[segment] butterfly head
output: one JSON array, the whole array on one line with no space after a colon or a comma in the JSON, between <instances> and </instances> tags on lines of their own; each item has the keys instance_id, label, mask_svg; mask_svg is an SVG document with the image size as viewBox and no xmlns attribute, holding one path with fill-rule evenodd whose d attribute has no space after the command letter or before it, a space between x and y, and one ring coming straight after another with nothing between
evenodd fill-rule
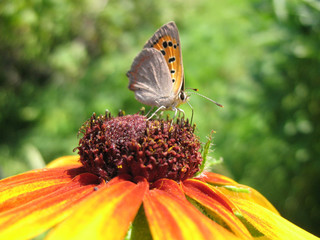
<instances>
[{"instance_id":1,"label":"butterfly head","mask_svg":"<svg viewBox=\"0 0 320 240\"><path fill-rule=\"evenodd\" d=\"M186 103L189 99L189 94L188 96L186 92L181 90L177 97L176 101L174 102L176 102L176 106L174 107L178 107L182 104Z\"/></svg>"}]
</instances>

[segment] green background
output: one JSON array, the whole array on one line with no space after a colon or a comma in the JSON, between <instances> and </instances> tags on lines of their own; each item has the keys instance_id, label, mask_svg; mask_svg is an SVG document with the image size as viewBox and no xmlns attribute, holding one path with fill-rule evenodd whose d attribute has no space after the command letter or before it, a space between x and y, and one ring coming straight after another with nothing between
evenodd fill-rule
<instances>
[{"instance_id":1,"label":"green background","mask_svg":"<svg viewBox=\"0 0 320 240\"><path fill-rule=\"evenodd\" d=\"M195 110L194 121L197 125L197 132L204 143L211 130L215 130L213 158L223 158L223 165L215 168L242 183L256 188L272 202L284 217L320 237L320 190L319 134L320 110L320 2L315 0L236 1L202 0L198 1L184 0L167 1L91 0L74 1L70 0L1 0L0 5L0 164L1 178L39 167L59 156L74 154L72 150L78 143L77 132L82 123L90 117L92 113L103 114L106 108L115 114L122 108L127 114L136 113L142 105L134 99L134 94L127 89L128 81L125 75L135 57L148 39L160 26L173 19L179 27L187 87L198 88L199 92L225 105L223 109L200 97L193 95L189 101ZM186 104L183 109L188 117L192 113Z\"/></svg>"}]
</instances>

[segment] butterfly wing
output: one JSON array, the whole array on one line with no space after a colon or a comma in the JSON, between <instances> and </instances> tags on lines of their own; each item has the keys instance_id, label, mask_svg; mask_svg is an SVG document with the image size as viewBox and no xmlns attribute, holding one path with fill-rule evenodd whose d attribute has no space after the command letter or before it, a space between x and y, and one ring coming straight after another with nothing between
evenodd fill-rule
<instances>
[{"instance_id":1,"label":"butterfly wing","mask_svg":"<svg viewBox=\"0 0 320 240\"><path fill-rule=\"evenodd\" d=\"M169 70L164 57L161 52L153 48L144 48L134 60L130 71L128 71L127 75L129 79L129 89L135 92L135 96L137 100L144 104L152 106L162 106L169 107L171 106L172 98L171 94L172 88L172 82Z\"/></svg>"},{"instance_id":2,"label":"butterfly wing","mask_svg":"<svg viewBox=\"0 0 320 240\"><path fill-rule=\"evenodd\" d=\"M145 48L154 48L158 50L162 53L165 60L168 66L172 82L171 81L172 89L172 95L176 97L180 92L180 91L184 91L184 75L182 58L181 47L178 30L176 24L173 22L169 22L156 31L154 35L148 40L144 47Z\"/></svg>"}]
</instances>

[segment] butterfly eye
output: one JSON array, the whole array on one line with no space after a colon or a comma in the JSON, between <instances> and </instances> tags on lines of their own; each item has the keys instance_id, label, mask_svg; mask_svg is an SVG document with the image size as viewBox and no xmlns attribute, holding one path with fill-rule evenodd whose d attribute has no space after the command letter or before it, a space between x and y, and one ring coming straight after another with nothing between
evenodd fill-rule
<instances>
[{"instance_id":1,"label":"butterfly eye","mask_svg":"<svg viewBox=\"0 0 320 240\"><path fill-rule=\"evenodd\" d=\"M184 92L180 92L179 97L182 101L186 99L185 93Z\"/></svg>"}]
</instances>

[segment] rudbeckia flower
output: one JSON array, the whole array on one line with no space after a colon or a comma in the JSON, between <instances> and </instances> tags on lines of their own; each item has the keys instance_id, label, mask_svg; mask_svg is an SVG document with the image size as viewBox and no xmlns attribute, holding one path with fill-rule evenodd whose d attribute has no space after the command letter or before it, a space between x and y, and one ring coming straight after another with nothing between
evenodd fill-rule
<instances>
[{"instance_id":1,"label":"rudbeckia flower","mask_svg":"<svg viewBox=\"0 0 320 240\"><path fill-rule=\"evenodd\" d=\"M257 191L216 173L204 172L198 174L202 160L199 139L194 133L194 128L186 121L180 120L175 123L163 120L148 120L143 116L137 114L112 118L108 113L104 116L92 116L81 129L83 136L80 140L77 149L80 156L62 157L50 163L46 168L31 171L5 179L0 182L0 239L29 239L46 232L45 239L166 239L279 239L318 239L281 217L275 208Z\"/></svg>"}]
</instances>

